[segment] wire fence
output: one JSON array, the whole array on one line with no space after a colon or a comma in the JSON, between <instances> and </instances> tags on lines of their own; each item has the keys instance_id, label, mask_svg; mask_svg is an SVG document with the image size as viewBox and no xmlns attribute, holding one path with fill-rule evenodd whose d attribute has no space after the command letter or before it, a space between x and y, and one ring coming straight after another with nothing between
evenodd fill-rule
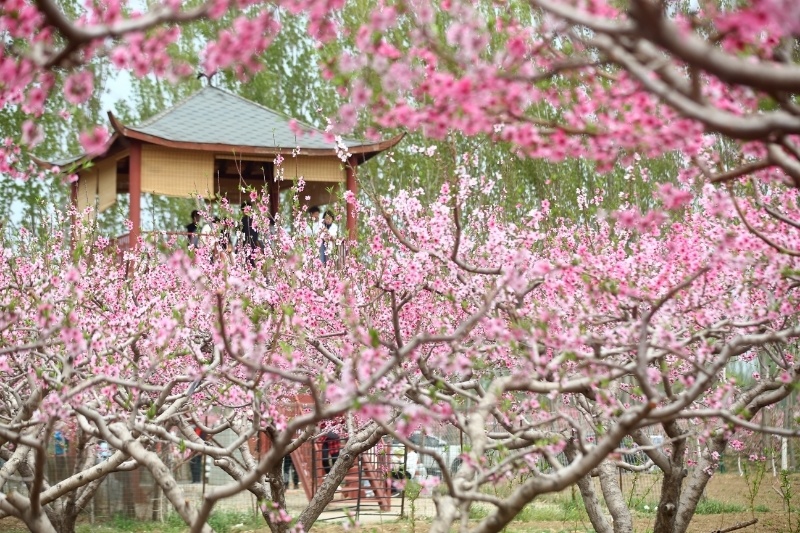
<instances>
[{"instance_id":1,"label":"wire fence","mask_svg":"<svg viewBox=\"0 0 800 533\"><path fill-rule=\"evenodd\" d=\"M419 453L391 438L385 438L379 445L358 457L337 490L320 520L333 520L373 515L390 515L403 516L408 510L409 502L405 487L410 480L418 482L442 475L442 467L452 473L461 467L461 453L470 445L463 435L454 428L443 426L426 429L426 433L412 433L408 438L412 443L434 451L441 460ZM128 472L116 472L107 476L82 511L91 523L108 521L118 517L140 520L164 521L174 511L150 473L144 467ZM299 451L286 458L283 471L287 489L287 505L293 513L302 510L319 487L335 461L329 448L326 452L324 438L305 443ZM162 443L154 450L169 469L191 503L199 503L206 491L213 487L231 482L231 478L210 460ZM629 506L637 508L654 505L660 499L663 476L655 467L637 472L618 469L619 486ZM53 485L75 473L76 450L69 448L63 453L55 454L55 446L51 446L46 472L49 483ZM218 503L217 509L259 514L259 504L255 497L246 491ZM737 474L749 465L747 453L731 453L722 456L718 469L720 473ZM781 456L779 451L766 455L762 464L769 476L781 471ZM788 470L796 471L800 460L800 452L792 441L788 441L786 448ZM26 480L15 474L5 484L3 492L15 491L27 495ZM435 512L432 501L425 494L416 502L417 510L427 514ZM224 446L230 444L236 437L231 430L214 436L215 443ZM643 452L622 455L629 464L642 464ZM257 455L266 451L254 442L252 448ZM521 478L506 481L511 485L525 481ZM699 448L690 450L690 454L701 453ZM600 491L599 480L594 478L596 489Z\"/></svg>"}]
</instances>

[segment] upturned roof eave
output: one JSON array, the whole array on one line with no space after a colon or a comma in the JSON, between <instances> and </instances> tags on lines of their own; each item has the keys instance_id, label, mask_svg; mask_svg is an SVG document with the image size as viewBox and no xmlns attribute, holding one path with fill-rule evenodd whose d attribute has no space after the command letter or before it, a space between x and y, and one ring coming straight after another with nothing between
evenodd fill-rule
<instances>
[{"instance_id":1,"label":"upturned roof eave","mask_svg":"<svg viewBox=\"0 0 800 533\"><path fill-rule=\"evenodd\" d=\"M35 164L41 168L50 170L54 167L62 167L74 165L81 166L93 161L107 157L110 150L116 142L122 138L116 131L106 143L105 147L101 153L92 155L88 154L80 154L76 156L65 158L60 160L48 161L32 155L31 157Z\"/></svg>"},{"instance_id":2,"label":"upturned roof eave","mask_svg":"<svg viewBox=\"0 0 800 533\"><path fill-rule=\"evenodd\" d=\"M293 146L258 146L220 143L209 143L169 139L141 131L134 127L128 126L120 122L109 110L108 115L112 126L117 134L122 137L167 147L208 152L217 152L232 153L244 155L274 155L290 153L294 151L300 155L316 157L338 157L337 149L306 148ZM398 144L406 134L401 133L391 138L375 143L370 143L348 146L348 152L363 162L368 160L381 152L391 148Z\"/></svg>"},{"instance_id":3,"label":"upturned roof eave","mask_svg":"<svg viewBox=\"0 0 800 533\"><path fill-rule=\"evenodd\" d=\"M274 156L280 154L287 154L296 150L299 155L318 157L339 157L334 148L326 149L313 148L281 147L250 146L213 143L202 143L171 140L142 132L122 123L109 111L108 116L114 132L107 142L106 146L102 153L93 155L83 154L59 160L49 161L33 156L33 160L39 168L51 169L56 166L63 167L70 165L81 165L105 158L115 143L119 141L127 144L127 140L136 140L167 147L212 152L232 153L243 155L261 155ZM347 147L348 151L359 163L363 163L384 151L393 148L403 139L406 133L403 132L395 136L375 143L366 143Z\"/></svg>"}]
</instances>

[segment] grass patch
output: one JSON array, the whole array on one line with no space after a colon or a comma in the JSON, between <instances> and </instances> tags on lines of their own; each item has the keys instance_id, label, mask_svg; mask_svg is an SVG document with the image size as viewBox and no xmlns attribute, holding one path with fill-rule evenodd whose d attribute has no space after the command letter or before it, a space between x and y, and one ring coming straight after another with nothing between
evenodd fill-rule
<instances>
[{"instance_id":1,"label":"grass patch","mask_svg":"<svg viewBox=\"0 0 800 533\"><path fill-rule=\"evenodd\" d=\"M171 533L180 533L187 528L182 522L176 523L170 519L164 522L144 521L124 516L125 515L117 514L107 520L98 520L93 524L82 521L76 525L76 533L104 533L108 532L121 533L143 533L148 532Z\"/></svg>"},{"instance_id":2,"label":"grass patch","mask_svg":"<svg viewBox=\"0 0 800 533\"><path fill-rule=\"evenodd\" d=\"M649 514L656 513L658 503L650 501L643 501L632 507L632 511L635 511L640 513Z\"/></svg>"},{"instance_id":3,"label":"grass patch","mask_svg":"<svg viewBox=\"0 0 800 533\"><path fill-rule=\"evenodd\" d=\"M521 522L537 522L546 521L569 522L580 522L588 519L584 504L581 499L559 498L551 503L535 503L525 506L515 520Z\"/></svg>"},{"instance_id":4,"label":"grass patch","mask_svg":"<svg viewBox=\"0 0 800 533\"><path fill-rule=\"evenodd\" d=\"M697 506L695 515L710 515L734 513L741 513L747 511L746 507L740 504L727 502L707 498L700 501ZM657 510L658 503L650 501L640 503L632 509L641 514L654 514ZM755 509L759 512L768 512L768 509L762 505ZM760 511L759 508L765 509Z\"/></svg>"},{"instance_id":5,"label":"grass patch","mask_svg":"<svg viewBox=\"0 0 800 533\"><path fill-rule=\"evenodd\" d=\"M229 533L234 526L243 525L247 529L251 529L255 527L267 527L262 517L253 515L252 513L244 512L223 511L214 513L210 517L208 523L217 533Z\"/></svg>"},{"instance_id":6,"label":"grass patch","mask_svg":"<svg viewBox=\"0 0 800 533\"><path fill-rule=\"evenodd\" d=\"M151 521L143 521L122 516L117 514L110 521L93 524L81 523L76 528L77 533L179 533L187 532L187 527L177 514L171 512L163 522ZM252 513L233 511L218 511L211 514L208 523L217 533L230 533L238 524L249 530L267 526L261 517L254 517Z\"/></svg>"},{"instance_id":7,"label":"grass patch","mask_svg":"<svg viewBox=\"0 0 800 533\"><path fill-rule=\"evenodd\" d=\"M507 533L595 533L594 528L580 524L572 524L555 530L551 525L545 528L537 524L524 524L512 523L508 525L504 531Z\"/></svg>"},{"instance_id":8,"label":"grass patch","mask_svg":"<svg viewBox=\"0 0 800 533\"><path fill-rule=\"evenodd\" d=\"M746 510L745 506L738 504L710 499L709 497L699 502L696 509L695 514L700 515L707 515L745 512Z\"/></svg>"},{"instance_id":9,"label":"grass patch","mask_svg":"<svg viewBox=\"0 0 800 533\"><path fill-rule=\"evenodd\" d=\"M487 517L490 513L490 509L485 506L481 505L471 505L469 511L469 518L472 520L480 520Z\"/></svg>"},{"instance_id":10,"label":"grass patch","mask_svg":"<svg viewBox=\"0 0 800 533\"><path fill-rule=\"evenodd\" d=\"M550 502L538 501L525 506L514 520L515 523L540 522L580 522L588 519L583 502L579 499L574 500L570 498L558 498ZM469 517L472 520L480 520L486 518L492 512L491 508L484 505L471 505Z\"/></svg>"}]
</instances>

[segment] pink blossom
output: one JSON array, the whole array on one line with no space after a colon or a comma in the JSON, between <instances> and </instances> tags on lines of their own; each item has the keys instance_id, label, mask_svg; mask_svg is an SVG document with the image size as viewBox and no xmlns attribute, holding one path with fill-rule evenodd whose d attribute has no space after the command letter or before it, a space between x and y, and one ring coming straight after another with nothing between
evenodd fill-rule
<instances>
[{"instance_id":1,"label":"pink blossom","mask_svg":"<svg viewBox=\"0 0 800 533\"><path fill-rule=\"evenodd\" d=\"M441 481L439 477L433 476L429 476L429 477L419 480L422 490L425 494L429 494L439 485Z\"/></svg>"},{"instance_id":2,"label":"pink blossom","mask_svg":"<svg viewBox=\"0 0 800 533\"><path fill-rule=\"evenodd\" d=\"M677 188L668 182L659 186L658 194L667 210L673 210L680 209L691 201L692 195L689 191L685 191Z\"/></svg>"},{"instance_id":3,"label":"pink blossom","mask_svg":"<svg viewBox=\"0 0 800 533\"><path fill-rule=\"evenodd\" d=\"M44 112L44 106L47 96L47 90L43 87L35 87L30 90L26 104L23 109L23 112L39 116Z\"/></svg>"},{"instance_id":4,"label":"pink blossom","mask_svg":"<svg viewBox=\"0 0 800 533\"><path fill-rule=\"evenodd\" d=\"M95 155L102 154L107 148L107 144L110 136L106 127L102 126L97 126L88 131L81 132L79 136L80 143L87 155Z\"/></svg>"},{"instance_id":5,"label":"pink blossom","mask_svg":"<svg viewBox=\"0 0 800 533\"><path fill-rule=\"evenodd\" d=\"M83 70L70 75L67 78L64 85L64 92L66 100L74 105L78 105L84 103L91 97L94 90L93 75L91 71L87 70Z\"/></svg>"},{"instance_id":6,"label":"pink blossom","mask_svg":"<svg viewBox=\"0 0 800 533\"><path fill-rule=\"evenodd\" d=\"M22 126L22 136L21 140L23 144L26 144L30 149L41 143L44 138L44 133L43 129L40 125L29 119L24 122Z\"/></svg>"}]
</instances>

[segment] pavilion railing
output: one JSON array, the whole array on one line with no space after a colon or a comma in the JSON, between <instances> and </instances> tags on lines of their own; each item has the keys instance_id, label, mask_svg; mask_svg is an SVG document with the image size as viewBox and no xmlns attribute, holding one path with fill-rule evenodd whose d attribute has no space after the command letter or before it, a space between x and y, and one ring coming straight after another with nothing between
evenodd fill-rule
<instances>
[{"instance_id":1,"label":"pavilion railing","mask_svg":"<svg viewBox=\"0 0 800 533\"><path fill-rule=\"evenodd\" d=\"M141 238L152 243L162 244L166 246L172 244L176 244L182 247L188 247L190 234L186 232L174 231L149 231L147 232L141 232ZM349 240L345 238L335 244L335 249L328 251L328 255L332 264L336 270L343 270L346 260L351 251L351 244ZM125 251L130 251L132 247L130 232L119 236L114 241L121 260ZM238 249L234 246L234 250Z\"/></svg>"}]
</instances>

